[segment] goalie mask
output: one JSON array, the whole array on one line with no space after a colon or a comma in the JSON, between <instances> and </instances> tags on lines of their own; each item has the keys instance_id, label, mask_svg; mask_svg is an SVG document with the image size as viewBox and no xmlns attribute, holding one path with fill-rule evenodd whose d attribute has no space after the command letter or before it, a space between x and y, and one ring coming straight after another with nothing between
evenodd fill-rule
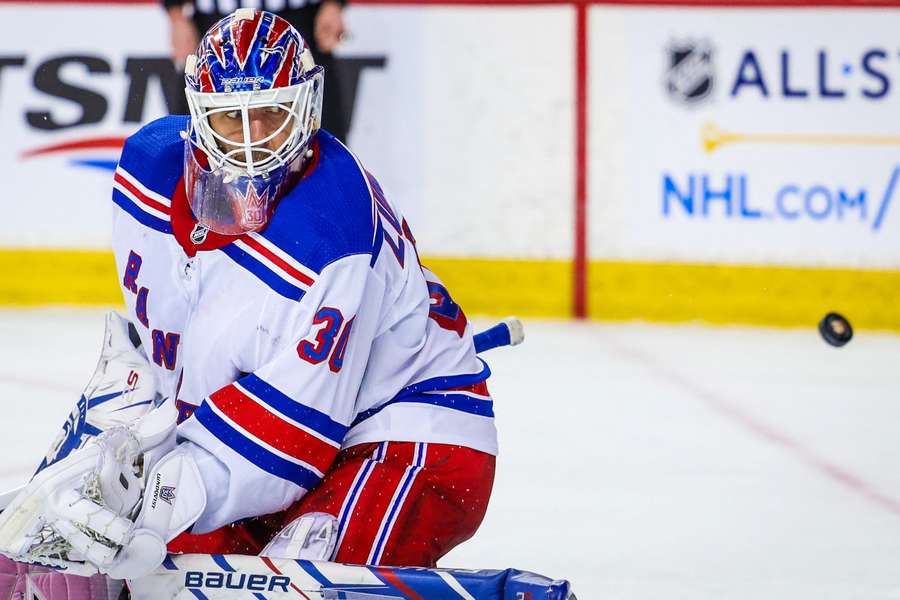
<instances>
[{"instance_id":1,"label":"goalie mask","mask_svg":"<svg viewBox=\"0 0 900 600\"><path fill-rule=\"evenodd\" d=\"M271 13L254 9L239 9L214 25L201 40L196 55L189 56L186 63L186 92L191 118L185 146L185 172L186 194L194 215L202 225L217 233L236 235L264 228L278 199L290 189L296 180L313 137L320 127L323 84L323 68L315 65L309 47L297 31L285 20Z\"/></svg>"}]
</instances>

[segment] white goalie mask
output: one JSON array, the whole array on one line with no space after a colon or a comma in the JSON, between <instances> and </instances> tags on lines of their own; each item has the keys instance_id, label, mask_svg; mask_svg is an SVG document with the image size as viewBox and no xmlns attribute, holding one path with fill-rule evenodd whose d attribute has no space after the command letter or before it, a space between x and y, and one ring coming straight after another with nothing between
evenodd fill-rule
<instances>
[{"instance_id":1,"label":"white goalie mask","mask_svg":"<svg viewBox=\"0 0 900 600\"><path fill-rule=\"evenodd\" d=\"M279 198L295 184L313 137L320 127L324 78L323 68L315 65L305 40L287 22L274 14L253 9L240 9L213 26L201 42L196 55L189 56L186 65L186 93L191 116L190 129L186 134L185 163L186 194L192 210L199 223L218 233L234 235L263 228Z\"/></svg>"}]
</instances>

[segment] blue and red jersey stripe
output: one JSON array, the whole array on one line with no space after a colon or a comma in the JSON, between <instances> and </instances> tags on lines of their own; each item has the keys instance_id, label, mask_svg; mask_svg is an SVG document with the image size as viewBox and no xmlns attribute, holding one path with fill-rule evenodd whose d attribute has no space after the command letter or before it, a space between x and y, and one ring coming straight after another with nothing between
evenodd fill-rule
<instances>
[{"instance_id":1,"label":"blue and red jersey stripe","mask_svg":"<svg viewBox=\"0 0 900 600\"><path fill-rule=\"evenodd\" d=\"M212 394L209 399L225 416L254 438L283 453L314 468L320 473L325 473L339 450L339 445L326 438L314 435L304 428L276 413L243 391L239 386L232 384Z\"/></svg>"}]
</instances>

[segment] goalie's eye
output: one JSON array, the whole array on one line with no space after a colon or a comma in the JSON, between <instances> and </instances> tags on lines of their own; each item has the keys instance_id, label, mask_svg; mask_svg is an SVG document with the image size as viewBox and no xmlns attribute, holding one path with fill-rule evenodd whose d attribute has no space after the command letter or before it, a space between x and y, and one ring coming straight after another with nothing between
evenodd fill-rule
<instances>
[{"instance_id":1,"label":"goalie's eye","mask_svg":"<svg viewBox=\"0 0 900 600\"><path fill-rule=\"evenodd\" d=\"M277 106L270 106L272 107L268 107L268 112L271 113L276 113L279 111L279 107Z\"/></svg>"},{"instance_id":2,"label":"goalie's eye","mask_svg":"<svg viewBox=\"0 0 900 600\"><path fill-rule=\"evenodd\" d=\"M232 110L225 113L226 117L230 119L237 120L240 116L240 111L236 110Z\"/></svg>"}]
</instances>

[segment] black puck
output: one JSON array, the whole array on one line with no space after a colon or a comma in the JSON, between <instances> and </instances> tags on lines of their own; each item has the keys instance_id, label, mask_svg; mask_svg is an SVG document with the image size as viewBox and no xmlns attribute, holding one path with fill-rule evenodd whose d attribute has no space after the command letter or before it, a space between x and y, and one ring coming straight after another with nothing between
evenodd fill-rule
<instances>
[{"instance_id":1,"label":"black puck","mask_svg":"<svg viewBox=\"0 0 900 600\"><path fill-rule=\"evenodd\" d=\"M852 326L846 318L839 314L834 312L830 312L823 317L818 326L819 331L823 339L832 346L839 347L843 346L851 340L853 336Z\"/></svg>"}]
</instances>

